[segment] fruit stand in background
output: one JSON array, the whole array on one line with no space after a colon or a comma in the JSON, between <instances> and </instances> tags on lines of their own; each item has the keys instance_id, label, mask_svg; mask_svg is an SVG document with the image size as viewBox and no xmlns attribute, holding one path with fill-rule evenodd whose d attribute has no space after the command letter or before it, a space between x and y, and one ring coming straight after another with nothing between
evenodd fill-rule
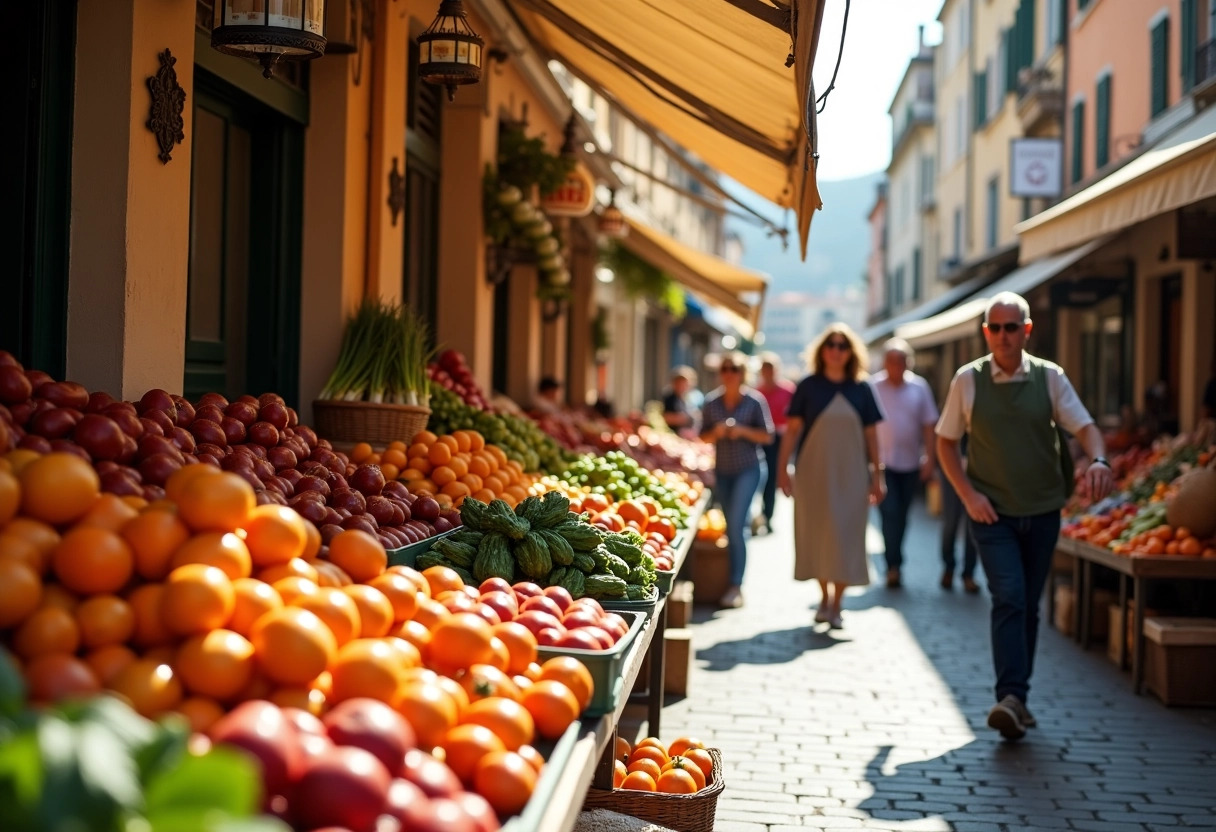
<instances>
[{"instance_id":1,"label":"fruit stand in background","mask_svg":"<svg viewBox=\"0 0 1216 832\"><path fill-rule=\"evenodd\" d=\"M279 396L227 398L209 393L194 403L155 389L132 404L27 370L0 352L0 652L4 660L1 731L27 701L55 707L39 718L142 737L124 753L144 755L150 742L186 767L165 785L146 771L105 797L105 811L157 819L165 812L194 812L173 802L194 792L233 747L253 756L262 774L254 786L216 799L216 820L258 814L266 829L344 827L359 832L384 814L409 828L432 821L454 829L569 829L595 772L610 785L617 723L647 654L664 641L665 593L685 557L707 499L699 481L682 473L649 471L622 453L602 464L561 451L534 423L474 408L455 389L435 428L377 446L361 441L341 451L303 424ZM0 828L23 829L42 812L66 819L85 808L58 799L49 781L0 811ZM662 650L648 673L651 726L657 734L663 686ZM56 773L92 781L90 749L81 745ZM0 756L0 781L25 765L25 757ZM635 597L650 611L614 613L603 607L629 606ZM102 692L114 694L128 705L116 712ZM588 665L605 672L602 692ZM505 444L494 443L472 425L483 426Z\"/></svg>"},{"instance_id":2,"label":"fruit stand in background","mask_svg":"<svg viewBox=\"0 0 1216 832\"><path fill-rule=\"evenodd\" d=\"M1134 691L1140 692L1146 677L1145 647L1146 595L1152 582L1216 581L1216 469L1216 430L1210 421L1189 435L1159 438L1149 447L1129 447L1110 458L1117 484L1113 493L1097 504L1088 499L1082 479L1066 510L1057 553L1071 561L1072 634L1084 646L1088 645L1094 621L1103 614L1095 610L1095 567L1114 572L1118 580L1118 608L1111 616L1112 655L1123 668L1130 649ZM1188 612L1212 616L1212 608ZM1049 599L1054 603L1055 591L1049 587Z\"/></svg>"}]
</instances>

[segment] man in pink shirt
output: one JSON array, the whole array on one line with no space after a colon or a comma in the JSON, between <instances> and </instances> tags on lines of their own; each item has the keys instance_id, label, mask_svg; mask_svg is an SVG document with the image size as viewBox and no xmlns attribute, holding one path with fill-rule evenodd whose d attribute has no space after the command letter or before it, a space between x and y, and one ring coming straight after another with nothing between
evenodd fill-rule
<instances>
[{"instance_id":1,"label":"man in pink shirt","mask_svg":"<svg viewBox=\"0 0 1216 832\"><path fill-rule=\"evenodd\" d=\"M766 532L771 531L771 521L774 509L777 485L777 469L778 453L787 422L787 411L796 386L791 381L777 377L780 370L780 358L772 352L761 353L760 382L756 388L767 401L775 429L773 441L765 447L767 474L763 490L762 505L762 515L756 517L752 523L753 534L759 533L761 528Z\"/></svg>"}]
</instances>

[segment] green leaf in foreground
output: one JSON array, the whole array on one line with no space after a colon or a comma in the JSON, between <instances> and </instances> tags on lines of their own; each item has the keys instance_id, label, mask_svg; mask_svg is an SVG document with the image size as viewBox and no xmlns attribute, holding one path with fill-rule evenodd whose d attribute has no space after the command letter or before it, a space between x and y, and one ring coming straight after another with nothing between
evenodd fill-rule
<instances>
[{"instance_id":1,"label":"green leaf in foreground","mask_svg":"<svg viewBox=\"0 0 1216 832\"><path fill-rule=\"evenodd\" d=\"M185 755L176 767L156 774L147 783L145 794L149 819L190 807L201 817L206 809L219 809L229 815L241 816L255 813L260 803L260 776L253 762L242 754L220 748L213 748L204 756Z\"/></svg>"}]
</instances>

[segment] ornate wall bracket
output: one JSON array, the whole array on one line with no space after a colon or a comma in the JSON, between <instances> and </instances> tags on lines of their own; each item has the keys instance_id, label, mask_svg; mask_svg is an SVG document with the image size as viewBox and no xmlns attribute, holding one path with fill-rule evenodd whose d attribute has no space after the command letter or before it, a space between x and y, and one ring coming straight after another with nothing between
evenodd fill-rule
<instances>
[{"instance_id":1,"label":"ornate wall bracket","mask_svg":"<svg viewBox=\"0 0 1216 832\"><path fill-rule=\"evenodd\" d=\"M145 125L156 137L159 149L158 158L165 164L169 163L174 144L181 144L185 139L183 115L186 93L179 83L174 67L177 61L168 48L159 54L160 68L155 75L148 78L146 82L152 97L149 118Z\"/></svg>"},{"instance_id":2,"label":"ornate wall bracket","mask_svg":"<svg viewBox=\"0 0 1216 832\"><path fill-rule=\"evenodd\" d=\"M568 311L570 301L568 297L563 296L561 297L553 297L542 299L541 310L541 314L542 320L546 323L553 323Z\"/></svg>"},{"instance_id":3,"label":"ornate wall bracket","mask_svg":"<svg viewBox=\"0 0 1216 832\"><path fill-rule=\"evenodd\" d=\"M389 186L388 205L391 211L391 220L393 227L397 225L398 219L405 206L406 200L406 179L404 175L399 169L399 157L393 157L392 166L389 176Z\"/></svg>"},{"instance_id":4,"label":"ornate wall bracket","mask_svg":"<svg viewBox=\"0 0 1216 832\"><path fill-rule=\"evenodd\" d=\"M537 261L535 253L531 248L523 248L500 244L491 242L487 247L487 282L492 285L498 285L506 281L514 267L518 265L533 264Z\"/></svg>"}]
</instances>

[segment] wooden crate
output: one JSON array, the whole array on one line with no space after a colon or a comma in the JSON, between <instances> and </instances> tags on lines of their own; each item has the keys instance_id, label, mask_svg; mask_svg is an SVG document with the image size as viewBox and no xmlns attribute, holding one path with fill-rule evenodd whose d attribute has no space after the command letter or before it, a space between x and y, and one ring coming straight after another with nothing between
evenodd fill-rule
<instances>
[{"instance_id":1,"label":"wooden crate","mask_svg":"<svg viewBox=\"0 0 1216 832\"><path fill-rule=\"evenodd\" d=\"M676 581L667 600L667 626L671 628L680 628L687 627L691 619L694 594L694 584L689 581Z\"/></svg>"},{"instance_id":2,"label":"wooden crate","mask_svg":"<svg viewBox=\"0 0 1216 832\"><path fill-rule=\"evenodd\" d=\"M1166 704L1206 707L1216 706L1216 619L1153 617L1145 620L1145 678L1147 686Z\"/></svg>"},{"instance_id":3,"label":"wooden crate","mask_svg":"<svg viewBox=\"0 0 1216 832\"><path fill-rule=\"evenodd\" d=\"M694 600L695 604L716 605L729 586L729 558L726 538L723 537L716 541L696 541L689 552L694 590Z\"/></svg>"}]
</instances>

